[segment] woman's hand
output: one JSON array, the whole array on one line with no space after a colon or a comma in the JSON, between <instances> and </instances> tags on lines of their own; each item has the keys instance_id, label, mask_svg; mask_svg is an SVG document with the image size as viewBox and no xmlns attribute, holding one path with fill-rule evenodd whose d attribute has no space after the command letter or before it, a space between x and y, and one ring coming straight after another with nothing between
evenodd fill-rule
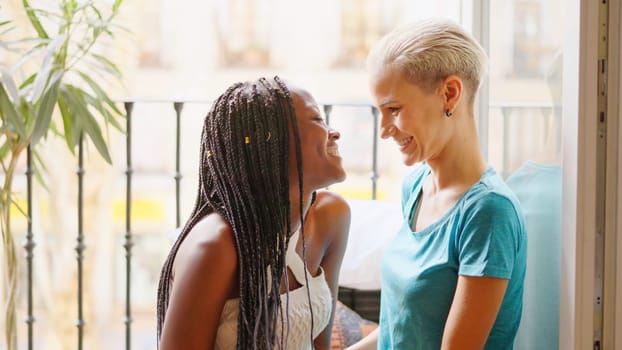
<instances>
[{"instance_id":1,"label":"woman's hand","mask_svg":"<svg viewBox=\"0 0 622 350\"><path fill-rule=\"evenodd\" d=\"M358 342L347 348L345 349L348 350L376 350L378 341L379 328L374 329L369 335L362 339Z\"/></svg>"}]
</instances>

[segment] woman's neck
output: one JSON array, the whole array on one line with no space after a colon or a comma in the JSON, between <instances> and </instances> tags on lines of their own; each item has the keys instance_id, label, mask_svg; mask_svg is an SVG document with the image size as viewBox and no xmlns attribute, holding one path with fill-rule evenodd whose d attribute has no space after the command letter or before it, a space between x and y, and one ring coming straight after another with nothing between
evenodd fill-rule
<instances>
[{"instance_id":1,"label":"woman's neck","mask_svg":"<svg viewBox=\"0 0 622 350\"><path fill-rule=\"evenodd\" d=\"M474 120L472 116L466 116L468 119L457 128L458 132L456 132L443 150L439 155L427 161L431 169L434 186L437 190L441 190L445 188L457 186L469 186L478 181L483 173L486 169L487 165L481 153L477 132Z\"/></svg>"},{"instance_id":2,"label":"woman's neck","mask_svg":"<svg viewBox=\"0 0 622 350\"><path fill-rule=\"evenodd\" d=\"M292 233L297 231L300 227L301 223L300 206L300 200L299 202L300 195L299 190L297 186L294 188L290 189L290 201L291 221ZM302 202L303 208L302 217L304 218L310 206L311 202L311 192L307 191L303 191L303 198Z\"/></svg>"}]
</instances>

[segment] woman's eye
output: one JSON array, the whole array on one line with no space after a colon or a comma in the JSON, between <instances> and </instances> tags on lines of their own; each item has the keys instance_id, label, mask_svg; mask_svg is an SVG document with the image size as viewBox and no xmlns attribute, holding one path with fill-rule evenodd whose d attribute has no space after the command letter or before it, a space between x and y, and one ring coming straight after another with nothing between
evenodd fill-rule
<instances>
[{"instance_id":1,"label":"woman's eye","mask_svg":"<svg viewBox=\"0 0 622 350\"><path fill-rule=\"evenodd\" d=\"M395 117L396 116L397 116L399 112L399 108L397 107L389 107L388 109L391 115Z\"/></svg>"}]
</instances>

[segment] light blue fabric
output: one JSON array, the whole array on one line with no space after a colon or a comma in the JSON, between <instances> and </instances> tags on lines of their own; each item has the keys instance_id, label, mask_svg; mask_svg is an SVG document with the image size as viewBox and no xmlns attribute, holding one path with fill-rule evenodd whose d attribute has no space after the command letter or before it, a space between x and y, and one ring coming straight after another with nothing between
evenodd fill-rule
<instances>
[{"instance_id":1,"label":"light blue fabric","mask_svg":"<svg viewBox=\"0 0 622 350\"><path fill-rule=\"evenodd\" d=\"M528 238L528 249L527 270L525 279L524 306L523 315L514 347L519 350L543 350L558 349L559 317L560 262L561 244L561 218L562 178L561 167L557 165L547 165L528 161L508 178L506 182L516 195L519 200L524 213Z\"/></svg>"},{"instance_id":2,"label":"light blue fabric","mask_svg":"<svg viewBox=\"0 0 622 350\"><path fill-rule=\"evenodd\" d=\"M410 229L413 211L423 180L430 170L424 163L410 174L404 181L402 206L405 220L400 232L386 250L382 260L382 278L379 349L412 349L423 350L440 348L443 331L456 287L458 275L475 276L486 276L509 279L509 284L498 315L484 349L512 349L521 316L527 245L523 217L516 198L492 168L487 169L478 183L472 186L444 216L421 232L414 232Z\"/></svg>"}]
</instances>

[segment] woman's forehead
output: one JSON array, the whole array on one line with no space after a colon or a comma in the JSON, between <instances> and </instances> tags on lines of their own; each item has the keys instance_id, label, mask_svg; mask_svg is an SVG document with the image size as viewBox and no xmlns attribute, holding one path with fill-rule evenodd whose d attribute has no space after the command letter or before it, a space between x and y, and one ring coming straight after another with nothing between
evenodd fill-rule
<instances>
[{"instance_id":1,"label":"woman's forehead","mask_svg":"<svg viewBox=\"0 0 622 350\"><path fill-rule=\"evenodd\" d=\"M293 88L295 89L290 89L290 91L294 105L297 110L301 108L306 109L312 109L316 111L319 110L317 103L312 95L307 91L301 88Z\"/></svg>"},{"instance_id":2,"label":"woman's forehead","mask_svg":"<svg viewBox=\"0 0 622 350\"><path fill-rule=\"evenodd\" d=\"M304 99L307 98L311 96L309 92L303 88L297 85L288 82L287 87L294 99L296 97Z\"/></svg>"}]
</instances>

